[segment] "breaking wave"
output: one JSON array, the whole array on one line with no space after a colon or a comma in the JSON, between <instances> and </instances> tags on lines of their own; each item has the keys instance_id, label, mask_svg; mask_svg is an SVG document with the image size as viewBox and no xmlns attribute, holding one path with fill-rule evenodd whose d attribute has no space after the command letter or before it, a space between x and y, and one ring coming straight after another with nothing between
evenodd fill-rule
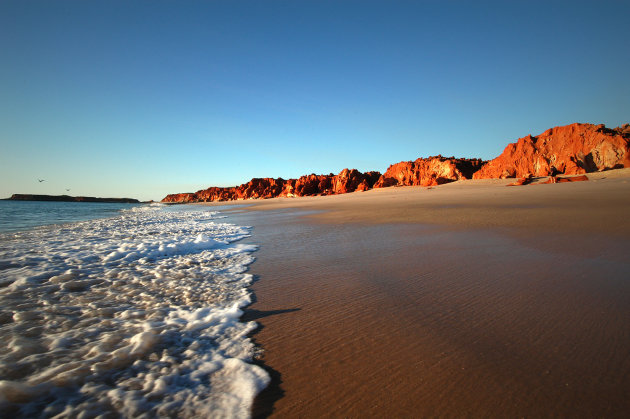
<instances>
[{"instance_id":1,"label":"breaking wave","mask_svg":"<svg viewBox=\"0 0 630 419\"><path fill-rule=\"evenodd\" d=\"M132 208L112 218L43 227L28 231L0 234L0 338L5 343L0 348L0 411L27 417L80 417L107 416L248 417L254 396L270 381L267 372L250 362L256 350L248 335L257 327L254 322L240 323L241 309L250 303L249 285L253 277L245 272L257 247L236 242L250 235L250 229L217 221L221 217L215 212L193 207L168 207L156 205Z\"/></svg>"}]
</instances>

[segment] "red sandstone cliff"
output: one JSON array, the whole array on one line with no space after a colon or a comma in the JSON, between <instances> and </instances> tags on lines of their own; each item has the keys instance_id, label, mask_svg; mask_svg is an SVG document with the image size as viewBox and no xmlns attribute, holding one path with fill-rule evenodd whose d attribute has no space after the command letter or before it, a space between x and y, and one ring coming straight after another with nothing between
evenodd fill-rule
<instances>
[{"instance_id":1,"label":"red sandstone cliff","mask_svg":"<svg viewBox=\"0 0 630 419\"><path fill-rule=\"evenodd\" d=\"M165 197L161 202L174 203L208 202L217 201L226 201L272 197L281 196L285 186L286 181L280 178L276 179L270 178L254 178L247 183L236 187L212 187L192 193L171 194Z\"/></svg>"},{"instance_id":2,"label":"red sandstone cliff","mask_svg":"<svg viewBox=\"0 0 630 419\"><path fill-rule=\"evenodd\" d=\"M558 174L579 174L615 168L630 167L630 128L628 124L615 129L608 129L602 124L598 125L574 123L570 125L552 128L536 137L529 135L520 139L515 143L509 144L500 156L488 162L478 171L474 174L473 179L522 177L530 174L537 176L548 176Z\"/></svg>"},{"instance_id":3,"label":"red sandstone cliff","mask_svg":"<svg viewBox=\"0 0 630 419\"><path fill-rule=\"evenodd\" d=\"M529 135L507 146L500 156L488 162L483 162L479 159L460 159L438 156L397 163L390 166L382 177L379 172L362 173L354 169L345 169L337 175L308 175L295 179L254 178L248 183L235 187L212 187L192 193L170 194L161 202L206 202L281 197L324 195L340 194L390 186L432 186L463 179L473 179L539 176L552 176L558 174L578 174L615 168L630 167L630 124L610 130L603 125L575 124L552 128L536 137Z\"/></svg>"},{"instance_id":4,"label":"red sandstone cliff","mask_svg":"<svg viewBox=\"0 0 630 419\"><path fill-rule=\"evenodd\" d=\"M339 194L362 190L371 189L380 176L380 172L370 172L362 173L354 169L344 169L337 175L317 175L313 174L294 179L285 180L281 178L276 179L270 178L255 178L245 184L235 187L212 187L192 193L171 194L164 198L161 202L174 203L208 202L281 197L306 196Z\"/></svg>"},{"instance_id":5,"label":"red sandstone cliff","mask_svg":"<svg viewBox=\"0 0 630 419\"><path fill-rule=\"evenodd\" d=\"M440 156L425 158L420 158L414 161L409 161L397 163L389 166L386 172L379 179L374 186L376 188L395 186L434 186L462 179L471 179L474 172L480 169L483 162L479 159L457 159L453 157L447 158Z\"/></svg>"}]
</instances>

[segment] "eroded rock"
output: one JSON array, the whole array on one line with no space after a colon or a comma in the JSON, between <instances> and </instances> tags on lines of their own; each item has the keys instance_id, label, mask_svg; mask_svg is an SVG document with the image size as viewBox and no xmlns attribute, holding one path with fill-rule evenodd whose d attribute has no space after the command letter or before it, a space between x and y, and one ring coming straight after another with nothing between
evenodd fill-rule
<instances>
[{"instance_id":1,"label":"eroded rock","mask_svg":"<svg viewBox=\"0 0 630 419\"><path fill-rule=\"evenodd\" d=\"M373 187L378 188L393 186L434 186L463 179L468 179L472 178L473 173L480 168L483 162L479 159L465 159L450 157L435 156L427 158L420 158L414 161L409 161L401 162L391 165L387 170L379 179Z\"/></svg>"},{"instance_id":2,"label":"eroded rock","mask_svg":"<svg viewBox=\"0 0 630 419\"><path fill-rule=\"evenodd\" d=\"M482 168L474 174L473 179L522 177L530 173L534 176L552 176L558 174L580 174L617 168L630 167L630 130L627 125L614 129L608 129L604 125L582 124L576 123L570 125L552 128L536 137L529 135L520 139L515 143L509 144L500 156L484 164Z\"/></svg>"}]
</instances>

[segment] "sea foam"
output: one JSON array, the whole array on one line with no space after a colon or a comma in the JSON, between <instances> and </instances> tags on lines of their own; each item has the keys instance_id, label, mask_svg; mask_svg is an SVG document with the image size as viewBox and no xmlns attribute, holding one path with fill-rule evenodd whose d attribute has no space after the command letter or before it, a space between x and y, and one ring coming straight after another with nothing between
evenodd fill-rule
<instances>
[{"instance_id":1,"label":"sea foam","mask_svg":"<svg viewBox=\"0 0 630 419\"><path fill-rule=\"evenodd\" d=\"M0 411L26 417L162 416L185 417L248 417L254 396L270 381L267 372L250 362L256 350L248 335L257 327L254 322L240 323L241 309L250 303L248 287L253 277L245 272L257 247L234 242L249 236L249 228L218 222L220 215L202 208L146 206L124 211L118 217L40 228L30 231L0 234L0 338L5 343L0 348Z\"/></svg>"}]
</instances>

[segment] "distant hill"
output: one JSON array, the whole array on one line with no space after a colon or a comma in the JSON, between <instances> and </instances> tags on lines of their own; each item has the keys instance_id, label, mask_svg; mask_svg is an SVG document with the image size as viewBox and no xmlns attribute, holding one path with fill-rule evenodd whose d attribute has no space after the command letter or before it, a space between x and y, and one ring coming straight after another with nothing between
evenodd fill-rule
<instances>
[{"instance_id":1,"label":"distant hill","mask_svg":"<svg viewBox=\"0 0 630 419\"><path fill-rule=\"evenodd\" d=\"M23 194L14 194L7 200L26 201L48 201L71 202L87 202L110 203L141 203L137 199L127 198L106 198L88 197L80 196L76 197L65 195L45 195Z\"/></svg>"}]
</instances>

